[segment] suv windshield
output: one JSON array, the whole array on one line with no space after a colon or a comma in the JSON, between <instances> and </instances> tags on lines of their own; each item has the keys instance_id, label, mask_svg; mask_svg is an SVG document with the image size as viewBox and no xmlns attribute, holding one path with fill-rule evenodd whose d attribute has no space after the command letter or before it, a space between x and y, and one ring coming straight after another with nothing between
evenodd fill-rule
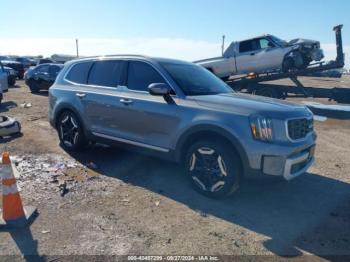
<instances>
[{"instance_id":1,"label":"suv windshield","mask_svg":"<svg viewBox=\"0 0 350 262\"><path fill-rule=\"evenodd\" d=\"M218 78L206 69L202 67L197 65L187 64L180 64L174 63L162 62L160 63L171 76L178 85L183 91L186 96L205 95L210 95L224 93L229 93L234 91L231 88Z\"/></svg>"}]
</instances>

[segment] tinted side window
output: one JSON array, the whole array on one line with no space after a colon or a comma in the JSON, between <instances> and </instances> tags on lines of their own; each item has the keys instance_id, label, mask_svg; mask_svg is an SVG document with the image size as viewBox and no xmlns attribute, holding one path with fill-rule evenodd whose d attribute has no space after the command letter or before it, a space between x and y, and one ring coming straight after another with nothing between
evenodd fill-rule
<instances>
[{"instance_id":1,"label":"tinted side window","mask_svg":"<svg viewBox=\"0 0 350 262\"><path fill-rule=\"evenodd\" d=\"M66 79L75 83L84 84L86 84L89 71L92 64L92 62L82 62L84 63L79 63L73 66L66 77Z\"/></svg>"},{"instance_id":2,"label":"tinted side window","mask_svg":"<svg viewBox=\"0 0 350 262\"><path fill-rule=\"evenodd\" d=\"M120 82L123 70L123 61L115 61L111 60L113 61L99 61L95 62L91 70L89 75L88 84L93 85L112 87L116 87Z\"/></svg>"},{"instance_id":3,"label":"tinted side window","mask_svg":"<svg viewBox=\"0 0 350 262\"><path fill-rule=\"evenodd\" d=\"M152 83L165 83L165 81L161 75L152 67L144 62L132 61L133 62L129 62L128 79L127 85L129 89L141 91L148 91L148 86Z\"/></svg>"},{"instance_id":4,"label":"tinted side window","mask_svg":"<svg viewBox=\"0 0 350 262\"><path fill-rule=\"evenodd\" d=\"M36 71L40 73L47 73L49 70L49 65L44 65L39 67L38 67Z\"/></svg>"},{"instance_id":5,"label":"tinted side window","mask_svg":"<svg viewBox=\"0 0 350 262\"><path fill-rule=\"evenodd\" d=\"M239 51L240 52L246 52L253 51L253 45L252 47L253 41L251 40L247 40L249 41L244 41L240 42Z\"/></svg>"},{"instance_id":6,"label":"tinted side window","mask_svg":"<svg viewBox=\"0 0 350 262\"><path fill-rule=\"evenodd\" d=\"M63 67L55 66L57 65L54 65L50 66L49 70L49 74L55 76L59 73L62 68Z\"/></svg>"}]
</instances>

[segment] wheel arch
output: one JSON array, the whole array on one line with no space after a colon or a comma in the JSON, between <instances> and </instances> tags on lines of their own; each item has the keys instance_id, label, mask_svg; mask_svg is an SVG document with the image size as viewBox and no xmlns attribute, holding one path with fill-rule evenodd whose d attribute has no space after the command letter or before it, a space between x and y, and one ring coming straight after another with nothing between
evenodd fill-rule
<instances>
[{"instance_id":1,"label":"wheel arch","mask_svg":"<svg viewBox=\"0 0 350 262\"><path fill-rule=\"evenodd\" d=\"M184 158L186 154L185 152L189 147L192 144L196 141L207 138L214 139L218 139L224 142L229 144L231 148L235 151L238 157L240 158L243 170L243 174L244 172L249 169L249 164L247 155L243 147L239 141L238 138L223 128L211 125L204 124L199 126L193 127L182 134L177 143L175 153L175 157L177 162L181 162Z\"/></svg>"},{"instance_id":2,"label":"wheel arch","mask_svg":"<svg viewBox=\"0 0 350 262\"><path fill-rule=\"evenodd\" d=\"M86 134L85 124L78 110L69 104L63 104L55 111L54 116L54 126L57 130L58 121L63 112L69 111L73 113L78 119L80 123L85 134Z\"/></svg>"}]
</instances>

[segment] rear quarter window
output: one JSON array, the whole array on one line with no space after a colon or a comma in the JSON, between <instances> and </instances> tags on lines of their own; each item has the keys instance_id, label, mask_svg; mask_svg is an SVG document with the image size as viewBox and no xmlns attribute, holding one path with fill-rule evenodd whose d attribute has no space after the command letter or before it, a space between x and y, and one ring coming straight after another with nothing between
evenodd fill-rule
<instances>
[{"instance_id":1,"label":"rear quarter window","mask_svg":"<svg viewBox=\"0 0 350 262\"><path fill-rule=\"evenodd\" d=\"M94 62L81 62L83 63L79 63L72 66L68 73L66 77L66 79L72 82L80 84L86 84L89 72L90 69L93 63Z\"/></svg>"}]
</instances>

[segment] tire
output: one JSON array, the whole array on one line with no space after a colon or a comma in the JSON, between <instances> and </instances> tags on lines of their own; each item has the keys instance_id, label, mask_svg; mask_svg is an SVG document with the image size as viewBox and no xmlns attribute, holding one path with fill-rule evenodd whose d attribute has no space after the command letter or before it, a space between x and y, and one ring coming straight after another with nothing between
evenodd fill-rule
<instances>
[{"instance_id":1,"label":"tire","mask_svg":"<svg viewBox=\"0 0 350 262\"><path fill-rule=\"evenodd\" d=\"M302 65L299 66L298 69L303 70L304 70L308 67L312 60L308 58L304 55L302 55L302 59L303 61Z\"/></svg>"},{"instance_id":2,"label":"tire","mask_svg":"<svg viewBox=\"0 0 350 262\"><path fill-rule=\"evenodd\" d=\"M13 77L8 77L8 85L10 86L14 86L16 83L16 79Z\"/></svg>"},{"instance_id":3,"label":"tire","mask_svg":"<svg viewBox=\"0 0 350 262\"><path fill-rule=\"evenodd\" d=\"M31 92L34 93L38 93L40 90L40 88L37 83L33 80L29 80L29 81L28 85Z\"/></svg>"},{"instance_id":4,"label":"tire","mask_svg":"<svg viewBox=\"0 0 350 262\"><path fill-rule=\"evenodd\" d=\"M187 151L184 162L184 166L186 173L189 178L194 189L200 193L208 197L218 199L226 197L239 189L240 178L242 177L242 171L241 162L235 151L230 148L222 142L216 142L208 140L201 140L191 145Z\"/></svg>"},{"instance_id":5,"label":"tire","mask_svg":"<svg viewBox=\"0 0 350 262\"><path fill-rule=\"evenodd\" d=\"M282 71L285 73L287 73L292 70L295 69L295 65L294 60L290 57L286 57L283 62L282 65Z\"/></svg>"},{"instance_id":6,"label":"tire","mask_svg":"<svg viewBox=\"0 0 350 262\"><path fill-rule=\"evenodd\" d=\"M60 114L56 125L61 145L65 150L71 152L75 152L80 150L86 145L86 141L82 125L80 121L76 115L72 112L67 110Z\"/></svg>"}]
</instances>

